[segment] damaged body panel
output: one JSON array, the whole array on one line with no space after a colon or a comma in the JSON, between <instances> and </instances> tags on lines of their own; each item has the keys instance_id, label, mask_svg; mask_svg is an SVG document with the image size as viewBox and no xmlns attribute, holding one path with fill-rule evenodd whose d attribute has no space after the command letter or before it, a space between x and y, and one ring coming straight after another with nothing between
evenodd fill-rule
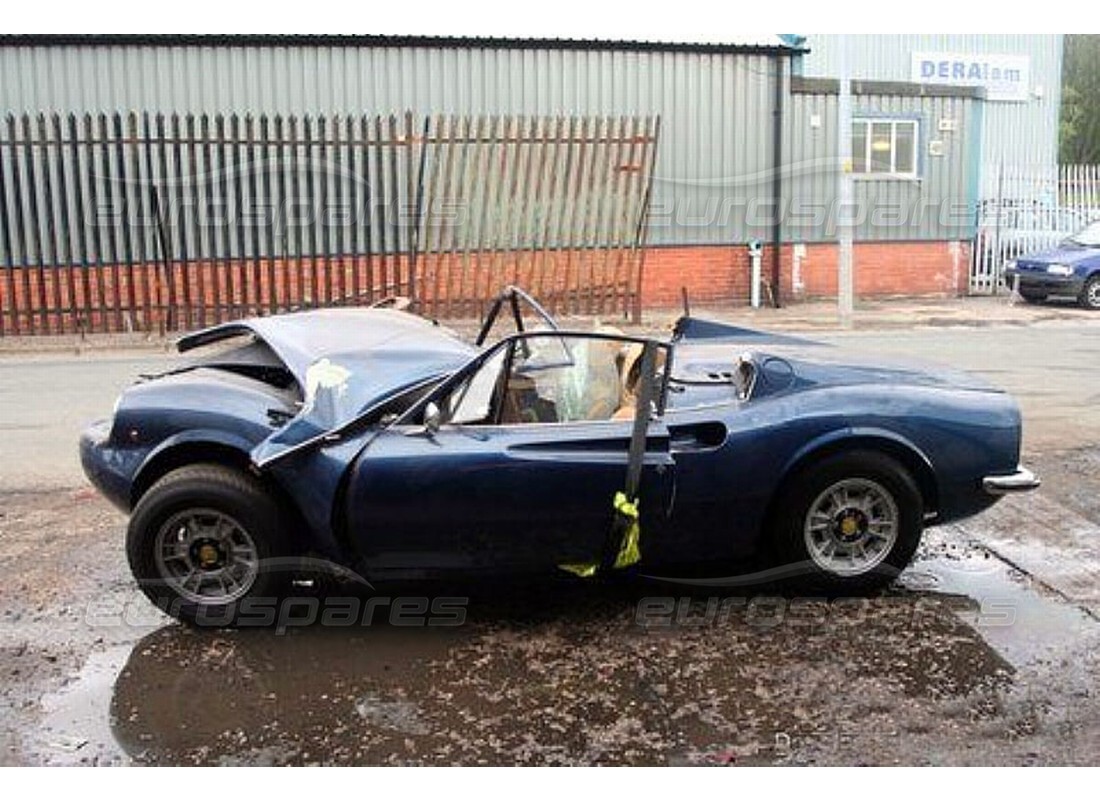
<instances>
[{"instance_id":1,"label":"damaged body panel","mask_svg":"<svg viewBox=\"0 0 1100 800\"><path fill-rule=\"evenodd\" d=\"M127 546L132 568L148 595L174 597L184 620L273 588L262 564L288 556L317 555L372 580L483 574L595 574L622 566L652 574L724 570L745 561L825 589L863 590L883 585L908 563L924 525L978 513L1007 491L1032 489L1039 481L1019 467L1020 414L1012 398L964 374L879 363L855 364L814 342L684 317L667 340L625 335L615 330L565 331L539 313L536 330L524 330L518 292L504 293L474 345L409 312L377 309L319 310L236 322L186 336L178 349L196 357L164 375L149 377L122 394L113 419L91 426L80 441L85 472L102 492L132 514ZM518 330L491 342L486 334L507 302Z\"/></svg>"}]
</instances>

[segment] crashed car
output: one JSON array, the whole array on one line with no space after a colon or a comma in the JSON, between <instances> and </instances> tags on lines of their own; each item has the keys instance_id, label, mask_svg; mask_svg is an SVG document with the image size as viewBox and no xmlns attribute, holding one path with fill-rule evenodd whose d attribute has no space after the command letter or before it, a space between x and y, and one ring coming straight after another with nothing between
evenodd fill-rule
<instances>
[{"instance_id":1,"label":"crashed car","mask_svg":"<svg viewBox=\"0 0 1100 800\"><path fill-rule=\"evenodd\" d=\"M473 344L429 320L404 311L374 308L313 310L231 322L183 337L177 349L195 358L163 374L148 376L121 394L112 418L90 425L79 443L85 473L101 492L130 515L126 544L131 569L145 593L169 613L191 622L204 615L229 621L254 598L276 595L296 558L334 564L372 581L486 575L694 575L724 571L738 563L766 563L769 575L826 591L867 592L890 582L912 558L924 527L980 513L1005 493L1035 488L1039 479L1019 465L1022 420L1014 399L965 374L844 361L828 346L684 316L668 337L630 337L613 329L565 330L519 289L508 289L499 299ZM494 340L490 333L511 315L517 329Z\"/></svg>"}]
</instances>

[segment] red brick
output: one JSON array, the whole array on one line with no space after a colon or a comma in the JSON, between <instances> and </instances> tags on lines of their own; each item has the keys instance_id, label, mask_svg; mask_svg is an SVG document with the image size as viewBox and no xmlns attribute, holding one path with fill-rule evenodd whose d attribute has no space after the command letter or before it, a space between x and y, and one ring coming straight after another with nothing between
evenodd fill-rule
<instances>
[{"instance_id":1,"label":"red brick","mask_svg":"<svg viewBox=\"0 0 1100 800\"><path fill-rule=\"evenodd\" d=\"M162 263L83 268L57 267L4 270L0 284L3 332L41 333L192 328L225 318L321 303L355 304L406 290L411 264L407 255L237 262L195 262L172 265L171 275ZM745 246L649 247L642 266L640 253L609 251L432 254L417 256L415 280L426 314L475 317L507 283L519 283L556 310L610 314L623 307L620 297L638 268L643 269L639 296L643 309L679 306L684 287L695 303L745 303L749 295L749 257ZM953 296L965 293L968 284L969 242L934 242L865 242L854 245L855 286L858 297L911 296ZM805 255L795 276L793 244L780 248L782 300L836 296L837 245L829 243L805 244ZM766 246L762 263L766 281L771 277L771 248ZM169 304L178 309L174 319L167 316Z\"/></svg>"}]
</instances>

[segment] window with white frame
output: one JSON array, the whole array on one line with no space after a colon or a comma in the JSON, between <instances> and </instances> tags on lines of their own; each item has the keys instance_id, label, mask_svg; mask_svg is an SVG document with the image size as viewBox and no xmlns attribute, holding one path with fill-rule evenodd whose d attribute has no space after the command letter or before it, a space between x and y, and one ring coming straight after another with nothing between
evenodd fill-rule
<instances>
[{"instance_id":1,"label":"window with white frame","mask_svg":"<svg viewBox=\"0 0 1100 800\"><path fill-rule=\"evenodd\" d=\"M916 177L919 128L918 121L913 119L857 118L852 121L852 143L853 171L855 175L889 176L911 178Z\"/></svg>"}]
</instances>

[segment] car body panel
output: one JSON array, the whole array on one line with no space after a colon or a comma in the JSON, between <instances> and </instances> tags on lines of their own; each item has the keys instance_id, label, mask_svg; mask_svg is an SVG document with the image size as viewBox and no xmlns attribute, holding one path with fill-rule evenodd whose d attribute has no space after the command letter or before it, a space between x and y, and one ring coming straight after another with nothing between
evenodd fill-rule
<instances>
[{"instance_id":1,"label":"car body panel","mask_svg":"<svg viewBox=\"0 0 1100 800\"><path fill-rule=\"evenodd\" d=\"M357 552L373 569L412 575L428 570L496 571L549 569L557 564L597 560L613 521L612 497L622 487L626 471L631 423L626 420L555 425L529 424L478 427L446 426L430 437L397 426L379 433L355 461L350 471L345 510L349 533ZM643 524L649 532L667 520L674 478L667 434L658 423L649 431L641 488Z\"/></svg>"},{"instance_id":2,"label":"car body panel","mask_svg":"<svg viewBox=\"0 0 1100 800\"><path fill-rule=\"evenodd\" d=\"M247 333L270 347L292 377L284 386L267 373L236 374L267 363L253 349L152 378L123 393L113 422L90 427L80 445L85 469L93 484L126 509L177 448L207 445L228 449L277 488L296 512L296 543L367 574L418 577L434 573L535 571L599 556L614 518L612 499L626 478L631 422L624 419L549 423L447 425L431 430L416 416L486 362L494 347L513 347L533 336L597 336L561 333L518 334L481 350L410 314L366 309L303 313L235 323L184 338L185 352ZM925 495L929 519L944 522L978 512L998 498L985 487L1004 484L1018 469L1021 418L1014 400L979 379L950 370L858 362L816 342L687 318L678 323L667 358L666 393L648 427L639 496L644 567L723 562L758 553L772 508L798 470L818 457L847 448L877 449L893 456L913 472ZM390 403L399 413L379 416ZM752 381L739 383L745 365ZM644 340L610 336L626 344Z\"/></svg>"},{"instance_id":3,"label":"car body panel","mask_svg":"<svg viewBox=\"0 0 1100 800\"><path fill-rule=\"evenodd\" d=\"M94 423L81 438L81 456L85 471L106 496L122 509L129 510L133 504L133 487L144 483L142 475L163 453L186 444L221 446L241 453L246 462L250 451L279 428L271 412L279 412L284 420L297 412L293 394L226 371L202 367L173 372L137 383L121 395L113 420Z\"/></svg>"}]
</instances>

